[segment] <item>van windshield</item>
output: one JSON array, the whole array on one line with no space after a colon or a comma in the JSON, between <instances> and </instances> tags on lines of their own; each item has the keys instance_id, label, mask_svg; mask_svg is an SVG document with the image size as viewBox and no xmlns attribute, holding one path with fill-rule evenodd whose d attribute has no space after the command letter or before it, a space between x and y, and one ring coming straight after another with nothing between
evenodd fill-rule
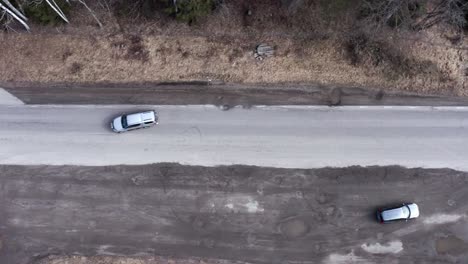
<instances>
[{"instance_id":1,"label":"van windshield","mask_svg":"<svg viewBox=\"0 0 468 264\"><path fill-rule=\"evenodd\" d=\"M127 119L126 115L123 115L121 119L122 126L123 128L127 128L128 126Z\"/></svg>"}]
</instances>

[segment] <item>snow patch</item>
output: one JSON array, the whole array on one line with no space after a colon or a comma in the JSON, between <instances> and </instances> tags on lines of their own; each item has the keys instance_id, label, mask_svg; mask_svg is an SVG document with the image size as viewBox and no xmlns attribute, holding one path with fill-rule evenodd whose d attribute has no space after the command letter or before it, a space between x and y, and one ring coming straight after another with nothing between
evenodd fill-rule
<instances>
[{"instance_id":1,"label":"snow patch","mask_svg":"<svg viewBox=\"0 0 468 264\"><path fill-rule=\"evenodd\" d=\"M107 255L114 256L118 255L114 253L109 251L110 247L111 248L113 247L110 245L100 245L96 251L97 255Z\"/></svg>"},{"instance_id":2,"label":"snow patch","mask_svg":"<svg viewBox=\"0 0 468 264\"><path fill-rule=\"evenodd\" d=\"M353 250L348 254L338 254L334 253L329 255L322 263L325 264L371 264L373 263L363 258L355 255Z\"/></svg>"},{"instance_id":3,"label":"snow patch","mask_svg":"<svg viewBox=\"0 0 468 264\"><path fill-rule=\"evenodd\" d=\"M455 222L465 217L466 215L446 214L437 214L426 218L423 220L424 224L443 224Z\"/></svg>"},{"instance_id":4,"label":"snow patch","mask_svg":"<svg viewBox=\"0 0 468 264\"><path fill-rule=\"evenodd\" d=\"M249 196L231 196L223 202L223 207L233 211L236 212L243 212L254 213L263 212L264 210L260 205L258 201Z\"/></svg>"},{"instance_id":5,"label":"snow patch","mask_svg":"<svg viewBox=\"0 0 468 264\"><path fill-rule=\"evenodd\" d=\"M403 245L401 241L391 241L391 242L384 244L377 243L373 244L363 244L362 243L361 248L365 251L372 254L386 254L390 253L395 254L401 252L403 249Z\"/></svg>"},{"instance_id":6,"label":"snow patch","mask_svg":"<svg viewBox=\"0 0 468 264\"><path fill-rule=\"evenodd\" d=\"M0 105L24 105L24 103L19 99L2 88L0 88Z\"/></svg>"},{"instance_id":7,"label":"snow patch","mask_svg":"<svg viewBox=\"0 0 468 264\"><path fill-rule=\"evenodd\" d=\"M250 213L263 212L264 210L264 209L259 207L259 203L256 201L250 201L244 205L247 209L248 212Z\"/></svg>"}]
</instances>

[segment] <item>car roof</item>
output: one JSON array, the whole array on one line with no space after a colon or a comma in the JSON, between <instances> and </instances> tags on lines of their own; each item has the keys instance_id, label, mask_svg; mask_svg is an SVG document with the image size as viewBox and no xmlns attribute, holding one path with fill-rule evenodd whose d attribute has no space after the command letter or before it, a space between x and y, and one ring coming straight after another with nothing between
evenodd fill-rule
<instances>
[{"instance_id":1,"label":"car roof","mask_svg":"<svg viewBox=\"0 0 468 264\"><path fill-rule=\"evenodd\" d=\"M396 219L403 219L408 218L409 214L409 213L408 209L404 206L401 206L401 207L385 210L382 213L382 219L385 221Z\"/></svg>"},{"instance_id":2,"label":"car roof","mask_svg":"<svg viewBox=\"0 0 468 264\"><path fill-rule=\"evenodd\" d=\"M135 113L127 115L126 117L128 125L140 124L145 122L150 121L155 122L155 118L156 119L154 111L144 111L146 112Z\"/></svg>"},{"instance_id":3,"label":"car roof","mask_svg":"<svg viewBox=\"0 0 468 264\"><path fill-rule=\"evenodd\" d=\"M382 211L381 215L383 220L386 221L398 219L402 219L413 218L419 217L419 209L417 205L413 203L409 203L411 204L404 204L398 207L387 209Z\"/></svg>"}]
</instances>

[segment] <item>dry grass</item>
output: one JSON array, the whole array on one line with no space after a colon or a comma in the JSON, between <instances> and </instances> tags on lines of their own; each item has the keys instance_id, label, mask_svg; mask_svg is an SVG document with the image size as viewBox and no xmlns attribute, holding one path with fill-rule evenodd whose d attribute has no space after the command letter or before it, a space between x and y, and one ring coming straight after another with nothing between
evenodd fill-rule
<instances>
[{"instance_id":1,"label":"dry grass","mask_svg":"<svg viewBox=\"0 0 468 264\"><path fill-rule=\"evenodd\" d=\"M314 5L314 1L303 0L303 8L287 8L272 4L271 0L261 0L252 5L250 1L233 1L222 7L200 24L191 27L161 18L135 23L118 22L104 11L100 15L106 27L101 30L96 29L94 21L77 10L75 16L79 19L67 27L35 29L34 34L0 34L0 76L3 81L56 82L143 82L204 80L209 79L243 83L275 83L292 82L349 85L376 88L387 90L400 90L424 93L455 95L468 95L467 78L465 70L467 66L467 40L454 46L445 36L444 30L435 28L430 32L411 34L383 32L373 44L356 53L363 56L357 64L350 59L346 44L348 35L339 32L338 27L350 32L349 15L340 20L325 20L320 17L324 11ZM275 57L260 61L254 59L253 52L258 43L266 43L276 47Z\"/></svg>"}]
</instances>

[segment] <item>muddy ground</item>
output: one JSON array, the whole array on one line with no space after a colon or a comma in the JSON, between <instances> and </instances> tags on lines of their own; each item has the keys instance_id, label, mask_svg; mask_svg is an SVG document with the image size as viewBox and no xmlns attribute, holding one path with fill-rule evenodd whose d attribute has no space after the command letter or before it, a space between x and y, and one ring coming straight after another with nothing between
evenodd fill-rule
<instances>
[{"instance_id":1,"label":"muddy ground","mask_svg":"<svg viewBox=\"0 0 468 264\"><path fill-rule=\"evenodd\" d=\"M33 262L35 264L250 264L245 262L239 261L221 260L217 259L195 258L186 258L184 259L172 257L163 257L159 256L145 257L127 257L105 256L96 256L92 257L78 256L61 256L51 255L39 261Z\"/></svg>"},{"instance_id":2,"label":"muddy ground","mask_svg":"<svg viewBox=\"0 0 468 264\"><path fill-rule=\"evenodd\" d=\"M47 255L110 256L138 257L133 262L158 256L180 259L189 258L193 261L206 259L214 261L218 259L257 263L461 263L468 261L468 235L465 200L468 196L468 174L446 169L407 169L399 167L371 167L329 168L309 170L278 169L240 166L229 166L212 168L171 164L156 164L143 166L76 167L72 166L0 166L0 236L1 242L0 263L61 263L54 257L49 259ZM420 218L413 221L382 225L375 221L375 210L380 207L406 202L418 202L421 212ZM63 263L91 263L88 258L75 257Z\"/></svg>"},{"instance_id":3,"label":"muddy ground","mask_svg":"<svg viewBox=\"0 0 468 264\"><path fill-rule=\"evenodd\" d=\"M273 85L257 84L248 85L236 84L227 84L208 82L153 83L135 83L119 84L115 83L93 84L73 84L59 83L51 84L29 83L0 83L0 87L4 88L26 104L130 104L165 105L206 104L228 107L240 105L247 108L253 105L328 105L332 106L343 105L384 105L439 106L461 106L468 105L468 97L432 96L426 96L412 93L392 92L386 92L380 89L367 89L354 87L326 86L315 84L277 84Z\"/></svg>"}]
</instances>

